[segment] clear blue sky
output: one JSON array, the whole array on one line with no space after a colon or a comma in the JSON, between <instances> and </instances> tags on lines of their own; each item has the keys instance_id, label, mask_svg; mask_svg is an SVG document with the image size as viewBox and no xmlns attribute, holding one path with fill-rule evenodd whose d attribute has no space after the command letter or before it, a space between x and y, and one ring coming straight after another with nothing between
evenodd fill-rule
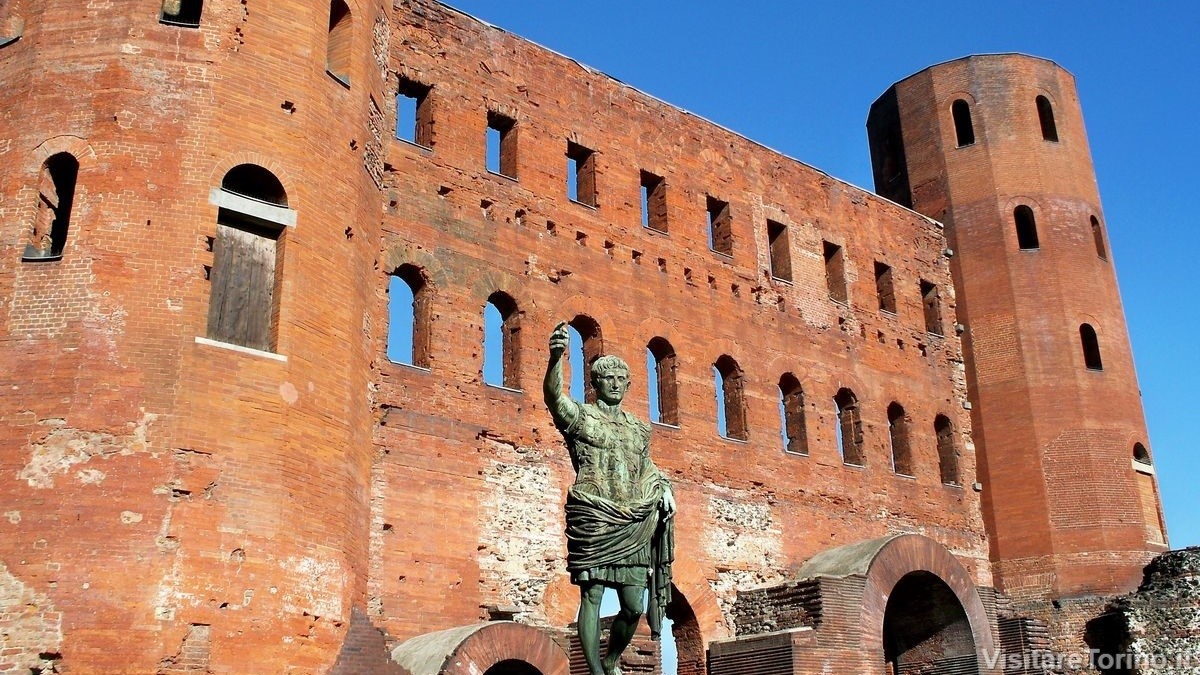
<instances>
[{"instance_id":1,"label":"clear blue sky","mask_svg":"<svg viewBox=\"0 0 1200 675\"><path fill-rule=\"evenodd\" d=\"M707 1L562 0L452 0L452 6L543 45L851 183L870 189L872 182L864 123L869 105L895 81L937 63L975 53L1020 52L1053 59L1076 76L1135 357L1172 547L1200 545L1200 500L1191 482L1200 477L1200 455L1195 449L1193 428L1200 422L1200 352L1195 344L1200 337L1200 224L1190 203L1198 190L1189 177L1200 159L1200 137L1193 119L1200 107L1200 1L1145 3L1110 0L1057 2L786 2L775 0L730 4Z\"/></svg>"}]
</instances>

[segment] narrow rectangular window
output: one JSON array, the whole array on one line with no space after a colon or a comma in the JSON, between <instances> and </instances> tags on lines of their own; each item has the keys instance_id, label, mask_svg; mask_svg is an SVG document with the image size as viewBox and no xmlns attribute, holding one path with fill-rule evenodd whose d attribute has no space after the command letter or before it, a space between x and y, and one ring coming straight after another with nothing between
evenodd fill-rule
<instances>
[{"instance_id":1,"label":"narrow rectangular window","mask_svg":"<svg viewBox=\"0 0 1200 675\"><path fill-rule=\"evenodd\" d=\"M1098 257L1103 260L1107 260L1107 251L1102 228L1098 220L1095 216L1091 216L1090 220L1094 243Z\"/></svg>"},{"instance_id":2,"label":"narrow rectangular window","mask_svg":"<svg viewBox=\"0 0 1200 675\"><path fill-rule=\"evenodd\" d=\"M641 203L642 223L643 227L660 232L667 233L668 229L666 194L666 184L664 178L646 171L641 171Z\"/></svg>"},{"instance_id":3,"label":"narrow rectangular window","mask_svg":"<svg viewBox=\"0 0 1200 675\"><path fill-rule=\"evenodd\" d=\"M848 292L845 274L845 264L843 248L828 241L823 241L823 250L827 286L830 298L838 302L848 303Z\"/></svg>"},{"instance_id":4,"label":"narrow rectangular window","mask_svg":"<svg viewBox=\"0 0 1200 675\"><path fill-rule=\"evenodd\" d=\"M329 74L346 87L350 87L350 69L352 57L352 49L353 29L351 12L347 4L342 0L331 0L327 41L326 69Z\"/></svg>"},{"instance_id":5,"label":"narrow rectangular window","mask_svg":"<svg viewBox=\"0 0 1200 675\"><path fill-rule=\"evenodd\" d=\"M431 87L400 77L396 100L397 110L396 138L425 147L432 147L433 123L431 106L429 102Z\"/></svg>"},{"instance_id":6,"label":"narrow rectangular window","mask_svg":"<svg viewBox=\"0 0 1200 675\"><path fill-rule=\"evenodd\" d=\"M568 141L566 157L568 161L567 186L568 196L572 201L592 207L597 206L597 188L596 181L595 152L581 145Z\"/></svg>"},{"instance_id":7,"label":"narrow rectangular window","mask_svg":"<svg viewBox=\"0 0 1200 675\"><path fill-rule=\"evenodd\" d=\"M927 332L939 335L944 334L939 291L937 285L921 279L920 284L920 291L922 296L925 328Z\"/></svg>"},{"instance_id":8,"label":"narrow rectangular window","mask_svg":"<svg viewBox=\"0 0 1200 675\"><path fill-rule=\"evenodd\" d=\"M731 210L728 202L709 196L706 199L708 234L708 242L711 250L729 256L733 255L732 227Z\"/></svg>"},{"instance_id":9,"label":"narrow rectangular window","mask_svg":"<svg viewBox=\"0 0 1200 675\"><path fill-rule=\"evenodd\" d=\"M787 281L792 281L792 271L790 259L790 246L787 225L768 219L767 224L768 245L770 257L771 274L775 278Z\"/></svg>"},{"instance_id":10,"label":"narrow rectangular window","mask_svg":"<svg viewBox=\"0 0 1200 675\"><path fill-rule=\"evenodd\" d=\"M282 250L280 238L283 229L227 209L219 209L216 236L213 243L213 264L210 276L211 289L207 333L207 338L265 351L274 351L276 336L276 321L278 312L276 268Z\"/></svg>"},{"instance_id":11,"label":"narrow rectangular window","mask_svg":"<svg viewBox=\"0 0 1200 675\"><path fill-rule=\"evenodd\" d=\"M893 280L893 273L892 269L889 265L876 261L874 264L874 272L878 301L880 310L894 314L897 310Z\"/></svg>"},{"instance_id":12,"label":"narrow rectangular window","mask_svg":"<svg viewBox=\"0 0 1200 675\"><path fill-rule=\"evenodd\" d=\"M488 171L513 179L517 179L517 133L515 120L500 113L492 111L487 114L487 148L486 167Z\"/></svg>"}]
</instances>

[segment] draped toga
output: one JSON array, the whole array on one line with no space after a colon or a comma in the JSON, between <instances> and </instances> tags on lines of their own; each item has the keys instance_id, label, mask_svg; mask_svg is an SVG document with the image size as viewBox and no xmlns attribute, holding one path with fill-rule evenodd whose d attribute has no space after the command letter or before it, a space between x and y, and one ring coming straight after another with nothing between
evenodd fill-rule
<instances>
[{"instance_id":1,"label":"draped toga","mask_svg":"<svg viewBox=\"0 0 1200 675\"><path fill-rule=\"evenodd\" d=\"M579 413L568 427L560 430L565 438L576 473L575 483L568 490L566 503L567 567L574 584L595 582L614 587L626 585L648 587L650 601L647 615L652 634L657 637L670 595L671 579L670 564L673 560L673 519L660 519L660 506L669 482L649 458L650 427L623 410L612 418L592 404L578 404Z\"/></svg>"}]
</instances>

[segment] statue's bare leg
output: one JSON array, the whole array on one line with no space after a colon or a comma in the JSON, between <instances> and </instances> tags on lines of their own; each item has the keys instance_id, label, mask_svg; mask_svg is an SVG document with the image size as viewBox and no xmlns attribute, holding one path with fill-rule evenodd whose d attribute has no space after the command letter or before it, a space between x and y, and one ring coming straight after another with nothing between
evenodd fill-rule
<instances>
[{"instance_id":1,"label":"statue's bare leg","mask_svg":"<svg viewBox=\"0 0 1200 675\"><path fill-rule=\"evenodd\" d=\"M618 588L618 596L620 603L620 610L614 619L611 628L607 653L603 660L604 672L611 674L621 655L631 642L644 609L644 587L629 585L623 585Z\"/></svg>"},{"instance_id":2,"label":"statue's bare leg","mask_svg":"<svg viewBox=\"0 0 1200 675\"><path fill-rule=\"evenodd\" d=\"M581 598L577 624L578 635L585 660L591 675L604 675L600 653L600 631L599 612L605 588L600 582L583 582L581 586Z\"/></svg>"}]
</instances>

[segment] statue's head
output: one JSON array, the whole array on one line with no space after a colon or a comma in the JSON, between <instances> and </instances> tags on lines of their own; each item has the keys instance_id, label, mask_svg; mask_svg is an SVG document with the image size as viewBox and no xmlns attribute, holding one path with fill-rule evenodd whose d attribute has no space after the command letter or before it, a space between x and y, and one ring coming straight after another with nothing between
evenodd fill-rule
<instances>
[{"instance_id":1,"label":"statue's head","mask_svg":"<svg viewBox=\"0 0 1200 675\"><path fill-rule=\"evenodd\" d=\"M630 386L630 374L629 367L623 359L613 355L605 355L596 359L592 364L590 369L591 381L599 399L610 405L619 404Z\"/></svg>"}]
</instances>

